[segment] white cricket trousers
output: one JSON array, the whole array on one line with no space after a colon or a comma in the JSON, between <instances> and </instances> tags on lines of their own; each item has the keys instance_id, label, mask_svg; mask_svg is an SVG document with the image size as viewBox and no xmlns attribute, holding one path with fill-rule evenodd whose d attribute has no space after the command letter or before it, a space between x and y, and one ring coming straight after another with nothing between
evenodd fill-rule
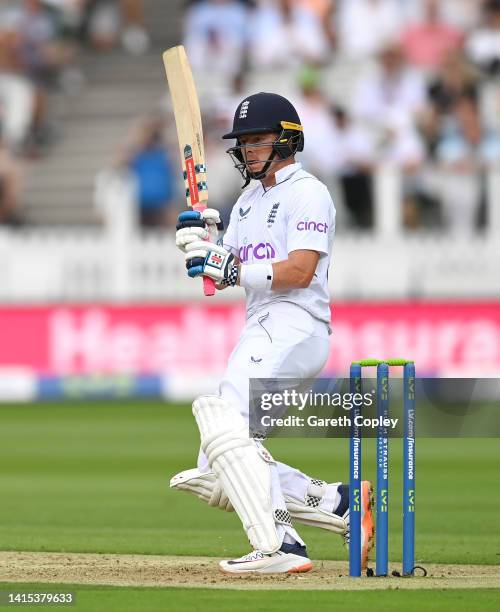
<instances>
[{"instance_id":1,"label":"white cricket trousers","mask_svg":"<svg viewBox=\"0 0 500 612\"><path fill-rule=\"evenodd\" d=\"M329 336L329 326L313 317L302 308L290 302L280 302L266 306L248 319L240 339L230 356L227 368L219 386L219 395L226 400L247 420L249 412L249 378L294 378L299 379L314 378L320 373L327 361L330 347ZM303 501L311 479L300 471L282 463L277 463L271 466L273 507L286 508L283 493ZM202 471L210 470L205 454L200 450L197 467ZM302 542L295 530L284 530L295 540Z\"/></svg>"}]
</instances>

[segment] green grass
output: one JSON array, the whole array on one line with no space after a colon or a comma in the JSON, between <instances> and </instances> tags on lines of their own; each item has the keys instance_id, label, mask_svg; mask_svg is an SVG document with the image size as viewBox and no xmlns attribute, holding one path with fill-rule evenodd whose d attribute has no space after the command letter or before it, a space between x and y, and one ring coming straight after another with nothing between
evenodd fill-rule
<instances>
[{"instance_id":1,"label":"green grass","mask_svg":"<svg viewBox=\"0 0 500 612\"><path fill-rule=\"evenodd\" d=\"M189 407L152 403L76 403L17 406L0 406L0 543L3 550L107 552L222 556L246 553L248 545L236 515L208 508L193 496L168 490L168 478L178 471L195 466L198 444L198 433ZM497 485L499 464L498 440L494 439L422 439L417 442L417 560L421 562L478 563L496 564L500 559L498 516L500 489ZM346 479L348 466L346 440L297 440L281 439L270 441L269 447L276 458L300 467L311 475L332 481ZM401 443L395 439L391 444L391 548L393 560L398 559L401 546ZM346 559L338 537L321 530L300 527L313 558ZM365 475L373 475L374 441L369 439L365 452Z\"/></svg>"},{"instance_id":2,"label":"green grass","mask_svg":"<svg viewBox=\"0 0 500 612\"><path fill-rule=\"evenodd\" d=\"M226 556L246 553L249 546L236 516L208 508L193 496L169 491L168 480L175 472L195 466L199 437L189 406L128 403L89 403L0 406L0 550L58 551ZM496 486L500 464L497 439L419 439L417 453L417 561L422 564L434 562L499 564L500 554L498 519L500 488ZM499 609L499 589L475 590L364 591L350 592L232 591L192 589L77 587L76 611L199 610L233 611L239 609L272 610L305 610L313 603L318 609L368 607L372 609L437 610ZM332 481L347 478L347 440L270 440L269 447L276 458L302 468L311 475ZM391 441L391 556L394 561L400 559L401 442L396 440ZM300 527L313 559L347 559L339 537L324 531ZM374 440L365 445L365 474L374 477ZM67 590L68 586L45 585L46 591ZM36 585L10 585L13 589L34 590Z\"/></svg>"},{"instance_id":3,"label":"green grass","mask_svg":"<svg viewBox=\"0 0 500 612\"><path fill-rule=\"evenodd\" d=\"M5 585L0 583L0 589L17 591L76 592L76 604L71 606L47 606L42 609L55 609L79 612L121 612L125 610L131 612L179 611L188 612L234 612L238 610L254 610L260 612L284 611L289 612L309 610L313 603L316 610L342 610L363 609L368 605L370 610L402 610L406 612L427 610L443 612L467 610L498 610L500 598L500 589L468 590L431 590L409 591L402 590L380 591L331 592L319 591L226 591L214 589L196 589L87 587L62 585ZM30 609L39 610L40 606L22 606L23 610Z\"/></svg>"}]
</instances>

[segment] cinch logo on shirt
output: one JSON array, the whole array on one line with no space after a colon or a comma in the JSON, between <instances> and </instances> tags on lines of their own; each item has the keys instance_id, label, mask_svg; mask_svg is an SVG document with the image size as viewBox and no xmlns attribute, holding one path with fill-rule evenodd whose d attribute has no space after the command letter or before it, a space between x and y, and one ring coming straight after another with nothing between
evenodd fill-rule
<instances>
[{"instance_id":1,"label":"cinch logo on shirt","mask_svg":"<svg viewBox=\"0 0 500 612\"><path fill-rule=\"evenodd\" d=\"M239 248L238 256L241 262L243 263L247 262L252 255L254 259L260 260L267 259L273 259L275 256L275 250L273 246L269 243L263 243L263 242L256 245L250 244Z\"/></svg>"},{"instance_id":2,"label":"cinch logo on shirt","mask_svg":"<svg viewBox=\"0 0 500 612\"><path fill-rule=\"evenodd\" d=\"M300 221L297 225L297 230L300 231L309 231L307 230L316 231L322 233L327 233L328 226L326 223L310 221L306 220L307 221Z\"/></svg>"}]
</instances>

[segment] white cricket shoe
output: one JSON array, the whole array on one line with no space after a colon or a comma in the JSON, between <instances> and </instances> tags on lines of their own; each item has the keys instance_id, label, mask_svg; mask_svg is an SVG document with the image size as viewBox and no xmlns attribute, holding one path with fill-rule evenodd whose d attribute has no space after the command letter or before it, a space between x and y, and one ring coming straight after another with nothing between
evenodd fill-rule
<instances>
[{"instance_id":1,"label":"white cricket shoe","mask_svg":"<svg viewBox=\"0 0 500 612\"><path fill-rule=\"evenodd\" d=\"M222 572L228 575L235 576L240 576L253 573L263 574L282 573L301 573L310 571L313 567L311 562L307 555L306 547L300 545L296 544L283 544L279 550L271 554L266 554L258 550L255 550L248 554L237 559L220 561L219 566Z\"/></svg>"}]
</instances>

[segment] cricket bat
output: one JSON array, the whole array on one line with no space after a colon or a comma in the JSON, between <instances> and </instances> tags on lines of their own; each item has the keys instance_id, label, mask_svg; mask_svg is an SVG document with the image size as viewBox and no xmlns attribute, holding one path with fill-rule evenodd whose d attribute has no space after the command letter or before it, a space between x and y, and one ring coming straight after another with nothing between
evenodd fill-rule
<instances>
[{"instance_id":1,"label":"cricket bat","mask_svg":"<svg viewBox=\"0 0 500 612\"><path fill-rule=\"evenodd\" d=\"M164 52L163 57L169 87L172 98L180 152L182 167L186 190L187 205L197 211L203 211L207 206L208 194L204 147L200 107L192 73L186 53L183 46L175 46ZM205 296L213 296L215 292L215 285L214 280L208 277L203 277L204 290Z\"/></svg>"}]
</instances>

